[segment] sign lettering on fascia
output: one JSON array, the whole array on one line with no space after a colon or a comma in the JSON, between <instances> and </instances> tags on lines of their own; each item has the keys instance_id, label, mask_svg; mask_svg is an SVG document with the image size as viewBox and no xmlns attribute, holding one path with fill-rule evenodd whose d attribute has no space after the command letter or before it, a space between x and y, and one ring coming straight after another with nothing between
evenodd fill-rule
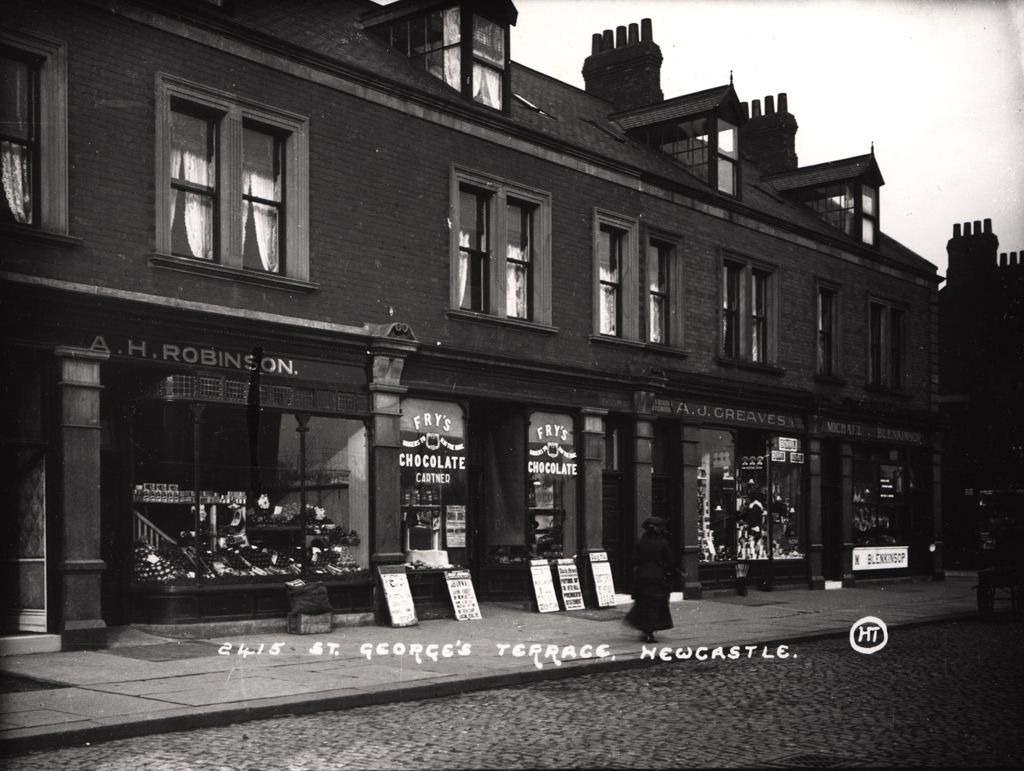
<instances>
[{"instance_id":1,"label":"sign lettering on fascia","mask_svg":"<svg viewBox=\"0 0 1024 771\"><path fill-rule=\"evenodd\" d=\"M895 429L859 423L825 419L817 419L818 430L825 434L870 440L878 440L921 445L926 442L922 432L899 429Z\"/></svg>"},{"instance_id":2,"label":"sign lettering on fascia","mask_svg":"<svg viewBox=\"0 0 1024 771\"><path fill-rule=\"evenodd\" d=\"M253 363L253 355L209 346L184 345L172 343L139 339L130 337L125 341L117 343L111 348L104 335L96 335L90 347L91 350L119 356L170 363L183 364L214 368L251 371ZM299 372L293 359L267 355L263 355L260 362L261 371L268 374L298 376Z\"/></svg>"},{"instance_id":3,"label":"sign lettering on fascia","mask_svg":"<svg viewBox=\"0 0 1024 771\"><path fill-rule=\"evenodd\" d=\"M739 408L665 399L655 399L653 412L681 417L697 418L760 426L803 430L803 421L798 417L769 411L743 408Z\"/></svg>"}]
</instances>

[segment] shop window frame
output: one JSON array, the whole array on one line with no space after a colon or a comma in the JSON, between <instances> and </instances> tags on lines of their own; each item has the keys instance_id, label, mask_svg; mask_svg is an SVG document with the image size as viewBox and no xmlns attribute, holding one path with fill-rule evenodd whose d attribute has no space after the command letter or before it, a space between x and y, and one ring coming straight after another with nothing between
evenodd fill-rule
<instances>
[{"instance_id":1,"label":"shop window frame","mask_svg":"<svg viewBox=\"0 0 1024 771\"><path fill-rule=\"evenodd\" d=\"M551 253L551 194L525 185L453 165L450 174L449 213L451 232L449 251L449 317L462 320L482 322L533 331L554 332L552 324ZM487 266L486 301L481 309L466 309L462 307L460 268L461 255L464 250L460 243L462 215L460 201L464 190L486 197L488 244L482 258ZM529 208L532 215L532 232L528 287L528 306L527 319L508 315L508 212L509 204Z\"/></svg>"},{"instance_id":2,"label":"shop window frame","mask_svg":"<svg viewBox=\"0 0 1024 771\"><path fill-rule=\"evenodd\" d=\"M80 239L70 235L68 164L67 67L67 48L64 42L37 34L8 28L0 33L0 47L5 57L29 64L36 88L33 120L36 133L32 199L33 213L38 215L32 223L0 223L0 231L6 239L45 245L61 249L70 249L81 243Z\"/></svg>"},{"instance_id":3,"label":"shop window frame","mask_svg":"<svg viewBox=\"0 0 1024 771\"><path fill-rule=\"evenodd\" d=\"M158 74L156 85L156 248L149 261L156 267L291 291L311 292L319 287L310 280L309 229L309 177L308 118L165 74ZM172 179L170 164L171 137L170 124L172 112L200 115L210 121L217 131L216 176L218 184L214 217L214 251L212 260L195 257L175 256L172 251L170 214ZM279 229L279 252L282 256L278 273L244 267L243 259L243 236L242 143L243 129L250 129L275 137L281 144L283 222Z\"/></svg>"}]
</instances>

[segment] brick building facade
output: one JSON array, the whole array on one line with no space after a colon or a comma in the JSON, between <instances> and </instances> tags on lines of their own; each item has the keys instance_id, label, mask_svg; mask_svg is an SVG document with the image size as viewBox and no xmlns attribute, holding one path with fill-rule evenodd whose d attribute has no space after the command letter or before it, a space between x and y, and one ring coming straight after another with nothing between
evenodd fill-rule
<instances>
[{"instance_id":1,"label":"brick building facade","mask_svg":"<svg viewBox=\"0 0 1024 771\"><path fill-rule=\"evenodd\" d=\"M1024 269L1017 252L998 252L999 242L989 219L954 225L953 235L947 245L949 264L946 283L939 292L941 385L944 457L943 484L945 539L950 545L951 563L977 569L995 560L996 533L1004 526L1020 519L1024 495L1024 406L1020 400L1024 380L1024 348L1017 343L1024 332Z\"/></svg>"},{"instance_id":2,"label":"brick building facade","mask_svg":"<svg viewBox=\"0 0 1024 771\"><path fill-rule=\"evenodd\" d=\"M881 575L940 574L935 267L884 234L881 171L873 153L800 169L786 94L742 103L731 83L667 100L660 91L660 54L649 20L593 36L583 91L514 63L508 49L513 3L331 2L42 2L6 10L2 41L16 133L4 136L3 307L7 402L3 436L8 470L5 624L12 628L61 634L65 646L102 645L107 624L273 619L288 611L283 582L298 575L325 581L336 612L385 614L374 578L379 567L405 564L420 615L445 612L444 565L467 568L482 599L531 599L531 567L575 559L588 602L594 602L589 555L607 553L617 588L629 588L629 553L646 517L666 517L680 569L677 588L690 598L732 581L739 561L767 588L784 581L819 589Z\"/></svg>"}]
</instances>

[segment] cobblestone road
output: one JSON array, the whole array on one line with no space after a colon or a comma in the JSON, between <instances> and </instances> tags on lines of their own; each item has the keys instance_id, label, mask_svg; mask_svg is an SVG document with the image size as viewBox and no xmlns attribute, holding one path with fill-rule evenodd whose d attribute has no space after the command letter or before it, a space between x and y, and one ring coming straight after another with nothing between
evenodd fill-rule
<instances>
[{"instance_id":1,"label":"cobblestone road","mask_svg":"<svg viewBox=\"0 0 1024 771\"><path fill-rule=\"evenodd\" d=\"M792 644L787 659L752 658L673 661L638 670L580 677L438 699L244 723L227 727L160 735L23 755L7 761L11 771L249 771L365 769L464 769L760 767L836 767L843 764L890 766L1024 767L1024 624L968 621L891 632L888 646L872 655L857 654L846 639Z\"/></svg>"}]
</instances>

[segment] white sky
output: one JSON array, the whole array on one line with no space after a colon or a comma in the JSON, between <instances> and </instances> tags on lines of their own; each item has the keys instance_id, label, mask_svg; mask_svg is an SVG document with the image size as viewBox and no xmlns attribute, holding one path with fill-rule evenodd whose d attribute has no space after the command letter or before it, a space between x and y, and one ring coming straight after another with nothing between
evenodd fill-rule
<instances>
[{"instance_id":1,"label":"white sky","mask_svg":"<svg viewBox=\"0 0 1024 771\"><path fill-rule=\"evenodd\" d=\"M881 229L946 272L946 245L954 224L990 218L1002 252L1024 251L1024 0L569 0L514 0L520 16L512 32L511 55L515 61L582 88L581 66L591 51L591 34L652 18L654 39L664 55L661 77L665 99L728 83L730 70L741 102L787 92L789 108L799 124L796 147L801 167L868 153L872 142L886 184L881 190Z\"/></svg>"}]
</instances>

